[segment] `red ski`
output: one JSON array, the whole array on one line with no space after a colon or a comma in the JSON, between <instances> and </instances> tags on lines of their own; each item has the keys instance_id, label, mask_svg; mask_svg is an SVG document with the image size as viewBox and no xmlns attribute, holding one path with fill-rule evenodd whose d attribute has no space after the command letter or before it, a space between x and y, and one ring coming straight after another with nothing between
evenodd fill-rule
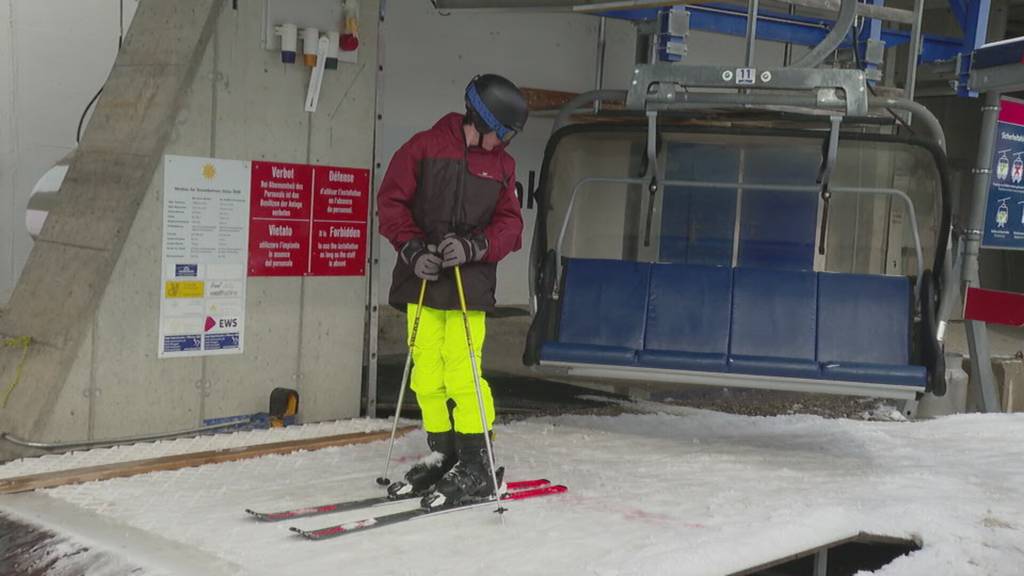
<instances>
[{"instance_id":1,"label":"red ski","mask_svg":"<svg viewBox=\"0 0 1024 576\"><path fill-rule=\"evenodd\" d=\"M338 502L275 512L260 512L250 509L245 510L248 514L261 521L268 522L275 522L354 510L364 508L381 506L404 501L420 495L410 495L404 498L394 499L384 496L373 497L357 500ZM507 482L506 487L509 492L515 492L547 486L551 483L545 479Z\"/></svg>"},{"instance_id":2,"label":"red ski","mask_svg":"<svg viewBox=\"0 0 1024 576\"><path fill-rule=\"evenodd\" d=\"M427 516L434 516L459 511L497 505L499 500L492 499L433 511L421 508L373 517L313 530L304 530L293 527L290 530L310 540L322 540L371 529L394 524ZM563 485L552 485L546 483L538 487L507 492L500 498L500 502L528 499L564 493L569 489Z\"/></svg>"}]
</instances>

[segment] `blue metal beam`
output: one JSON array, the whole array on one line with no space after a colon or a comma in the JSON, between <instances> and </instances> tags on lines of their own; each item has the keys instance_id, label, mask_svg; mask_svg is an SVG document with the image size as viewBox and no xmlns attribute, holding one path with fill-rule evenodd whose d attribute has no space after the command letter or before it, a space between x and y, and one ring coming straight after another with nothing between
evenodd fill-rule
<instances>
[{"instance_id":1,"label":"blue metal beam","mask_svg":"<svg viewBox=\"0 0 1024 576\"><path fill-rule=\"evenodd\" d=\"M919 62L951 61L960 56L959 85L958 94L962 96L977 96L967 90L971 61L970 55L985 43L991 0L948 0L951 11L965 33L962 39L924 34ZM760 10L758 14L757 40L809 46L818 45L834 24L832 20L797 16ZM687 6L691 29L740 37L746 36L747 9L726 4L701 4ZM883 28L881 20L867 18L858 37L859 55L863 63L868 38L883 41L887 48L909 43L910 35L907 31ZM659 9L640 9L604 12L605 17L644 21L657 19ZM840 45L849 49L852 45L852 34ZM864 0L876 5L883 5L885 0Z\"/></svg>"},{"instance_id":2,"label":"blue metal beam","mask_svg":"<svg viewBox=\"0 0 1024 576\"><path fill-rule=\"evenodd\" d=\"M757 39L761 40L809 46L817 45L827 34L834 23L827 19L803 17L767 11L758 11ZM710 3L686 6L690 16L690 29L741 37L746 37L746 9L731 5ZM928 62L954 59L962 50L962 40L925 34L922 51L922 60ZM884 41L887 47L898 46L909 42L909 32L882 29L880 25L869 25L867 36L861 35L862 40L877 34L877 39ZM642 9L604 12L604 16L622 19L646 21L657 19L658 9ZM852 38L848 37L840 47L847 48L852 47ZM868 22L878 22L869 18Z\"/></svg>"},{"instance_id":3,"label":"blue metal beam","mask_svg":"<svg viewBox=\"0 0 1024 576\"><path fill-rule=\"evenodd\" d=\"M966 0L968 4L968 10L966 24L964 31L965 35L963 40L962 53L967 56L986 43L987 30L990 8L990 0ZM960 63L958 90L958 95L966 97L976 97L978 93L968 90L971 63L971 59L965 56Z\"/></svg>"}]
</instances>

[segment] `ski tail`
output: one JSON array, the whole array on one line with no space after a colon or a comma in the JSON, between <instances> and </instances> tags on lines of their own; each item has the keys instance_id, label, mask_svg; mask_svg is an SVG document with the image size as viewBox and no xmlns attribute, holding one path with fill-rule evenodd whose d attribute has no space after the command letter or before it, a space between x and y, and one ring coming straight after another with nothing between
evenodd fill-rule
<instances>
[{"instance_id":1,"label":"ski tail","mask_svg":"<svg viewBox=\"0 0 1024 576\"><path fill-rule=\"evenodd\" d=\"M246 508L245 512L257 520L264 522L277 522L341 512L398 502L414 498L418 498L421 494L410 494L403 498L390 498L386 496L373 497L356 500L331 503L274 512L262 512ZM512 481L505 483L504 487L510 493L547 486L551 483L546 479L528 479L530 480Z\"/></svg>"},{"instance_id":2,"label":"ski tail","mask_svg":"<svg viewBox=\"0 0 1024 576\"><path fill-rule=\"evenodd\" d=\"M547 484L534 488L525 490L513 491L506 493L501 499L502 501L509 500L520 500L544 496L566 493L569 489L564 485L555 485Z\"/></svg>"}]
</instances>

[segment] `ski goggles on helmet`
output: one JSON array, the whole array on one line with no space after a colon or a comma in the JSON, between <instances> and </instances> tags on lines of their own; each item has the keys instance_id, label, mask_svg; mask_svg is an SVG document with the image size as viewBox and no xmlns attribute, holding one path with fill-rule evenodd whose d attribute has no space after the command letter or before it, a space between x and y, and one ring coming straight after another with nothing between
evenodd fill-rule
<instances>
[{"instance_id":1,"label":"ski goggles on helmet","mask_svg":"<svg viewBox=\"0 0 1024 576\"><path fill-rule=\"evenodd\" d=\"M466 90L466 98L472 109L483 123L487 130L480 130L480 126L476 126L482 135L491 132L495 132L500 140L504 143L510 142L518 133L518 131L503 124L497 119L484 102L480 96L474 83L471 83Z\"/></svg>"}]
</instances>

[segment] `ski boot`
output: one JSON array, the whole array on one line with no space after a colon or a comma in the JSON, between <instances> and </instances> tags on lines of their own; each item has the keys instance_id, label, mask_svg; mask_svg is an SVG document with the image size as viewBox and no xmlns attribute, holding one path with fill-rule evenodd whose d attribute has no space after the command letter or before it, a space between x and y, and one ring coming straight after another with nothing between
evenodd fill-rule
<instances>
[{"instance_id":1,"label":"ski boot","mask_svg":"<svg viewBox=\"0 0 1024 576\"><path fill-rule=\"evenodd\" d=\"M421 496L429 493L440 479L455 466L458 458L455 442L455 435L453 431L439 433L427 433L427 440L432 453L424 457L409 469L402 480L394 482L388 486L388 497L395 500Z\"/></svg>"},{"instance_id":2,"label":"ski boot","mask_svg":"<svg viewBox=\"0 0 1024 576\"><path fill-rule=\"evenodd\" d=\"M436 510L485 501L496 497L487 451L483 434L458 434L458 462L437 482L434 491L421 498L421 506L428 510ZM497 468L496 473L499 485L499 492L503 490L503 468Z\"/></svg>"}]
</instances>

